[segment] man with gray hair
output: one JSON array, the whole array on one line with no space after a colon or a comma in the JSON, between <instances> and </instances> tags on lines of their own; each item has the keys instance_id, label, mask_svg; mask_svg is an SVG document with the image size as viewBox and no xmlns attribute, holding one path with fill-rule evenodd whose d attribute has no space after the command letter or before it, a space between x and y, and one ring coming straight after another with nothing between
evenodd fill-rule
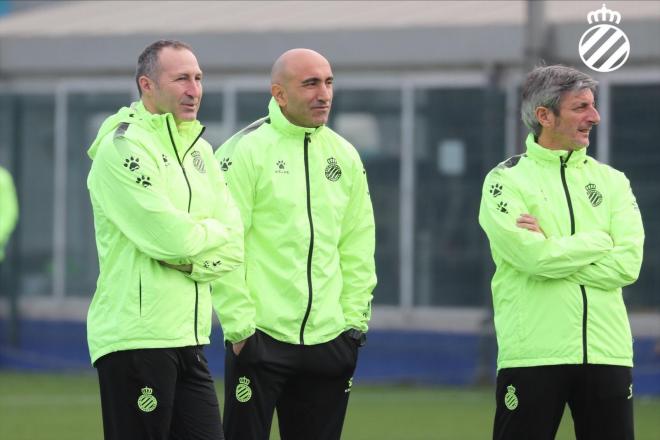
<instances>
[{"instance_id":1,"label":"man with gray hair","mask_svg":"<svg viewBox=\"0 0 660 440\"><path fill-rule=\"evenodd\" d=\"M498 347L496 398L497 405L493 439L553 439L567 403L571 409L577 439L633 439L632 374L633 357L631 332L621 288L636 281L641 267L644 236L641 216L629 182L624 174L586 155L591 129L600 122L594 99L597 83L589 76L569 67L555 65L538 67L528 74L522 91L522 119L531 132L526 140L526 152L502 162L486 176L478 219L488 237L496 269L492 282L494 316Z\"/></svg>"}]
</instances>

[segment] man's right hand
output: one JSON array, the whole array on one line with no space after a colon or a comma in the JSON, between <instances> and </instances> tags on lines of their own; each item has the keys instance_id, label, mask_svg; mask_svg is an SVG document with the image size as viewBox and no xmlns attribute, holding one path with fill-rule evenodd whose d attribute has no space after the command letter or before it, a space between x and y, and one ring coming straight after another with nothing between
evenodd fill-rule
<instances>
[{"instance_id":1,"label":"man's right hand","mask_svg":"<svg viewBox=\"0 0 660 440\"><path fill-rule=\"evenodd\" d=\"M537 232L542 234L546 236L544 232L540 226L538 220L533 216L529 214L522 214L516 221L516 226L520 228L526 229L533 232Z\"/></svg>"},{"instance_id":2,"label":"man's right hand","mask_svg":"<svg viewBox=\"0 0 660 440\"><path fill-rule=\"evenodd\" d=\"M242 350L247 340L247 338L243 340L235 343L232 343L232 349L235 355L238 356Z\"/></svg>"}]
</instances>

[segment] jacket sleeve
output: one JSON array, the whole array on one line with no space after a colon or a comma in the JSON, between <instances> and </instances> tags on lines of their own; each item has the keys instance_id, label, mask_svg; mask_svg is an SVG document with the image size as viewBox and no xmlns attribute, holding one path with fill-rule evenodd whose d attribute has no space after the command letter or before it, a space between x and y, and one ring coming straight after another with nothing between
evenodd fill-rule
<instances>
[{"instance_id":1,"label":"jacket sleeve","mask_svg":"<svg viewBox=\"0 0 660 440\"><path fill-rule=\"evenodd\" d=\"M373 210L367 181L366 172L360 159L356 157L356 162L353 168L351 195L341 227L341 234L338 246L343 284L340 300L347 328L353 328L366 332L371 315L372 292L377 282L374 259L375 245L375 226Z\"/></svg>"},{"instance_id":2,"label":"jacket sleeve","mask_svg":"<svg viewBox=\"0 0 660 440\"><path fill-rule=\"evenodd\" d=\"M0 167L0 261L2 258L4 246L9 239L18 219L18 205L15 188L10 174Z\"/></svg>"},{"instance_id":3,"label":"jacket sleeve","mask_svg":"<svg viewBox=\"0 0 660 440\"><path fill-rule=\"evenodd\" d=\"M517 227L516 220L522 214L530 212L518 190L503 168L498 167L489 173L484 182L479 215L479 222L489 239L492 253L500 257L518 271L534 276L550 278L563 278L600 259L612 248L612 241L609 235L603 231L580 232L568 237L545 237L541 234ZM543 223L542 213L538 222Z\"/></svg>"},{"instance_id":4,"label":"jacket sleeve","mask_svg":"<svg viewBox=\"0 0 660 440\"><path fill-rule=\"evenodd\" d=\"M105 214L132 243L142 252L155 260L172 261L189 258L225 245L231 240L232 234L225 225L213 218L203 219L195 219L188 213L175 207L168 197L168 190L158 168L157 161L146 150L124 136L114 138L111 145L105 145L100 148L92 166L93 174L89 181L89 189L100 204Z\"/></svg>"},{"instance_id":5,"label":"jacket sleeve","mask_svg":"<svg viewBox=\"0 0 660 440\"><path fill-rule=\"evenodd\" d=\"M627 178L621 173L612 188L613 198L610 225L610 233L615 246L605 256L568 277L569 281L606 290L613 290L631 284L637 280L641 267L643 254L644 232L641 215L634 195Z\"/></svg>"},{"instance_id":6,"label":"jacket sleeve","mask_svg":"<svg viewBox=\"0 0 660 440\"><path fill-rule=\"evenodd\" d=\"M228 240L224 245L194 256L190 260L192 271L189 277L197 282L211 282L238 268L244 262L244 243L243 226L240 213L230 193L218 164L212 154L209 147L209 159L205 162L213 190L214 197L207 202L213 204L213 217L226 226L228 233Z\"/></svg>"},{"instance_id":7,"label":"jacket sleeve","mask_svg":"<svg viewBox=\"0 0 660 440\"><path fill-rule=\"evenodd\" d=\"M246 282L246 263L243 263L234 271L215 281L213 291L213 305L222 327L225 340L235 343L245 339L254 333L256 326L255 322L256 308ZM243 221L244 234L246 238L251 228L252 209L254 202L255 181L253 164L243 148L238 148L235 154L231 155L231 165L224 175L230 192L237 206ZM216 152L216 156L219 162L222 156L227 154L226 148L223 144Z\"/></svg>"}]
</instances>

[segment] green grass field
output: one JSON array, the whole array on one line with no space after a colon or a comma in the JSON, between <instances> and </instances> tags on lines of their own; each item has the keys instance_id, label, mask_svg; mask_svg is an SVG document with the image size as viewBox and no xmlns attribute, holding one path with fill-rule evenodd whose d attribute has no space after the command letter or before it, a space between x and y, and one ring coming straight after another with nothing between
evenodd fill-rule
<instances>
[{"instance_id":1,"label":"green grass field","mask_svg":"<svg viewBox=\"0 0 660 440\"><path fill-rule=\"evenodd\" d=\"M343 438L349 440L467 440L490 439L494 402L491 389L427 388L400 386L374 386L355 383L353 389L345 426ZM102 428L96 375L49 375L0 372L0 440L102 440ZM638 398L635 401L636 435L637 440L656 440L660 438L660 399ZM557 438L563 440L573 439L572 426L567 410ZM276 433L270 439L280 439Z\"/></svg>"}]
</instances>

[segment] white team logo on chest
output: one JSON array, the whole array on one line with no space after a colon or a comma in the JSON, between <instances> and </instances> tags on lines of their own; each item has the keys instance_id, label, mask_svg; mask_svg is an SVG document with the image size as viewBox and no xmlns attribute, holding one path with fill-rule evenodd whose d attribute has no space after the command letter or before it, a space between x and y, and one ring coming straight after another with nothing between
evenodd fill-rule
<instances>
[{"instance_id":1,"label":"white team logo on chest","mask_svg":"<svg viewBox=\"0 0 660 440\"><path fill-rule=\"evenodd\" d=\"M192 153L193 160L193 164L196 170L201 173L204 174L206 173L204 162L199 152L195 150Z\"/></svg>"}]
</instances>

